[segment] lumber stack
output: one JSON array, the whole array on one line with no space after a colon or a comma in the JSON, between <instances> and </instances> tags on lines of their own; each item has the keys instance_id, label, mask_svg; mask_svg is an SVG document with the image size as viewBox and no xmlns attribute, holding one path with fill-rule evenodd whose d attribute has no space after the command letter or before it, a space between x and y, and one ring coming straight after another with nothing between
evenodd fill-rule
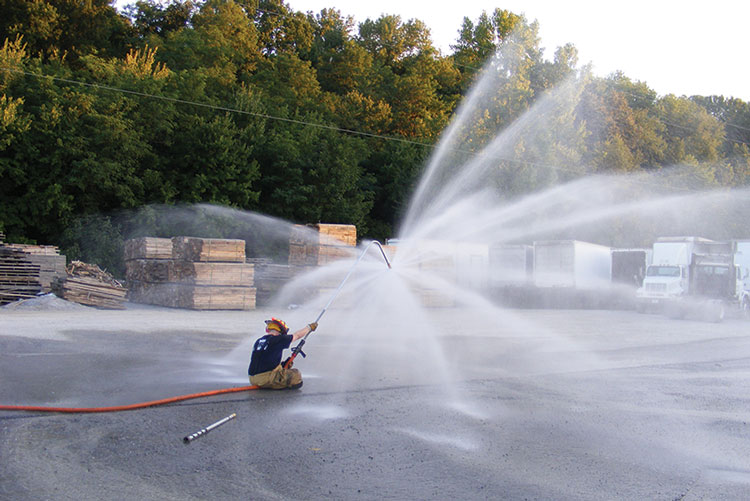
<instances>
[{"instance_id":1,"label":"lumber stack","mask_svg":"<svg viewBox=\"0 0 750 501\"><path fill-rule=\"evenodd\" d=\"M5 246L0 246L0 305L36 296L41 290L41 285L39 279L39 266L32 264L27 255L21 251L9 248Z\"/></svg>"},{"instance_id":2,"label":"lumber stack","mask_svg":"<svg viewBox=\"0 0 750 501\"><path fill-rule=\"evenodd\" d=\"M311 226L305 226L297 225L293 231L290 240L289 264L293 266L324 266L337 260L351 258L354 254L353 249L356 245L356 227L352 225L334 224L319 224Z\"/></svg>"},{"instance_id":3,"label":"lumber stack","mask_svg":"<svg viewBox=\"0 0 750 501\"><path fill-rule=\"evenodd\" d=\"M298 225L294 228L290 237L289 260L291 275L296 276L307 273L318 267L326 266L340 260L352 260L356 258L356 229L355 225L335 224L321 224L305 226ZM329 273L320 274L316 279L314 288L303 290L304 295L317 295L328 298L341 282L346 273L332 268ZM353 302L342 297L337 300L337 307L350 307Z\"/></svg>"},{"instance_id":4,"label":"lumber stack","mask_svg":"<svg viewBox=\"0 0 750 501\"><path fill-rule=\"evenodd\" d=\"M80 261L73 261L67 268L67 276L55 278L52 283L52 290L57 296L69 301L104 309L123 309L127 298L127 289L110 274L100 269L97 265L84 263Z\"/></svg>"},{"instance_id":5,"label":"lumber stack","mask_svg":"<svg viewBox=\"0 0 750 501\"><path fill-rule=\"evenodd\" d=\"M247 262L253 264L255 269L254 277L256 290L256 301L258 306L266 306L270 305L272 299L293 276L293 269L287 264L282 264L274 263L271 259L263 258L247 258Z\"/></svg>"},{"instance_id":6,"label":"lumber stack","mask_svg":"<svg viewBox=\"0 0 750 501\"><path fill-rule=\"evenodd\" d=\"M453 257L436 253L424 255L419 265L420 270L428 272L433 275L440 276L449 283L454 282L455 265ZM455 306L455 299L450 293L423 286L418 286L416 291L419 295L422 305L428 308L447 308Z\"/></svg>"},{"instance_id":7,"label":"lumber stack","mask_svg":"<svg viewBox=\"0 0 750 501\"><path fill-rule=\"evenodd\" d=\"M53 281L58 278L66 276L66 257L60 254L57 246L41 245L15 244L5 244L10 248L19 250L26 254L28 261L39 267L39 282L41 286L41 292L47 293L51 291Z\"/></svg>"},{"instance_id":8,"label":"lumber stack","mask_svg":"<svg viewBox=\"0 0 750 501\"><path fill-rule=\"evenodd\" d=\"M22 244L10 244L4 242L5 236L0 233L0 305L19 300L33 297L40 293L50 292L52 288L52 282L58 277L66 276L65 264L66 260L65 256L60 254L57 247Z\"/></svg>"},{"instance_id":9,"label":"lumber stack","mask_svg":"<svg viewBox=\"0 0 750 501\"><path fill-rule=\"evenodd\" d=\"M204 310L245 310L254 309L256 305L255 264L245 262L245 240L227 239L209 239L181 236L170 239L147 237L125 242L126 276L130 291L129 299L134 302L171 307Z\"/></svg>"},{"instance_id":10,"label":"lumber stack","mask_svg":"<svg viewBox=\"0 0 750 501\"><path fill-rule=\"evenodd\" d=\"M169 238L143 237L126 240L124 244L124 256L126 261L136 259L172 259L172 240Z\"/></svg>"}]
</instances>

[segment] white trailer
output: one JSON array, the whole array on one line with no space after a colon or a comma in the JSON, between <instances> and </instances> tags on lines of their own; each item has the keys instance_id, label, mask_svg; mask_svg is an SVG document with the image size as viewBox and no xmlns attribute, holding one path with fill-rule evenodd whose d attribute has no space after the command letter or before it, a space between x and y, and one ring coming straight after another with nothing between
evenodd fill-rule
<instances>
[{"instance_id":1,"label":"white trailer","mask_svg":"<svg viewBox=\"0 0 750 501\"><path fill-rule=\"evenodd\" d=\"M532 283L533 277L533 247L529 245L517 244L509 244L499 243L490 245L489 250L489 282L491 287L501 288L506 287L527 287Z\"/></svg>"},{"instance_id":2,"label":"white trailer","mask_svg":"<svg viewBox=\"0 0 750 501\"><path fill-rule=\"evenodd\" d=\"M567 288L581 290L593 290L609 288L611 281L611 251L609 247L592 243L574 240L565 240L561 241L534 241L534 284L539 288Z\"/></svg>"}]
</instances>

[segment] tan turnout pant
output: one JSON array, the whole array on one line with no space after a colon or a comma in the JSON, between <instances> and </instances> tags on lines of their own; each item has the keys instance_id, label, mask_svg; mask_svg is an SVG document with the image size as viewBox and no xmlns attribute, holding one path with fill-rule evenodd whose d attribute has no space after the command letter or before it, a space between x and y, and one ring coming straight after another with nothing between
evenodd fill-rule
<instances>
[{"instance_id":1,"label":"tan turnout pant","mask_svg":"<svg viewBox=\"0 0 750 501\"><path fill-rule=\"evenodd\" d=\"M249 376L250 383L266 389L282 389L289 388L302 382L302 377L300 371L294 368L286 369L281 366L283 365L279 365L270 371Z\"/></svg>"}]
</instances>

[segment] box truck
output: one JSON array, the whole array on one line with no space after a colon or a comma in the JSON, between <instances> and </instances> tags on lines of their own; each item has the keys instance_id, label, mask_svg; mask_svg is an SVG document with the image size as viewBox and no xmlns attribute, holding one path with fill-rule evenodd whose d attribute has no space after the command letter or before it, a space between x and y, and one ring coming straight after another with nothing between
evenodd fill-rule
<instances>
[{"instance_id":1,"label":"box truck","mask_svg":"<svg viewBox=\"0 0 750 501\"><path fill-rule=\"evenodd\" d=\"M690 315L698 315L706 320L719 321L723 320L727 307L745 306L747 295L742 264L748 250L742 241L715 241L698 237L661 237L653 245L652 264L648 266L642 287L637 290L636 296L638 311L654 309L675 318L680 318Z\"/></svg>"}]
</instances>

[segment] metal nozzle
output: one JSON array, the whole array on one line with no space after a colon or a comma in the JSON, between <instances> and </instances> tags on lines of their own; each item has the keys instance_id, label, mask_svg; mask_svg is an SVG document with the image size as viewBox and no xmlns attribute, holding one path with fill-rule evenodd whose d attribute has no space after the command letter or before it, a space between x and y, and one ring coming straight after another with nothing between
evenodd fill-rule
<instances>
[{"instance_id":1,"label":"metal nozzle","mask_svg":"<svg viewBox=\"0 0 750 501\"><path fill-rule=\"evenodd\" d=\"M204 435L214 429L224 424L232 419L236 417L236 413L232 413L232 414L202 429L197 432L187 436L183 437L183 443L187 444L196 439Z\"/></svg>"}]
</instances>

